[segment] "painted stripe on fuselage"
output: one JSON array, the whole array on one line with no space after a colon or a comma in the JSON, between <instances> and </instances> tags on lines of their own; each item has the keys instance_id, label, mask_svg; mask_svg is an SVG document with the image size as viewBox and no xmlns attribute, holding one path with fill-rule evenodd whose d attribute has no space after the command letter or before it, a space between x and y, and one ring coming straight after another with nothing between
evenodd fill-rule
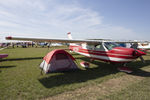
<instances>
[{"instance_id":1,"label":"painted stripe on fuselage","mask_svg":"<svg viewBox=\"0 0 150 100\"><path fill-rule=\"evenodd\" d=\"M75 52L80 54L86 56L93 58L105 60L110 61L114 62L112 61L117 62L129 62L135 60L133 59L126 59L113 57L103 56L90 54L78 52L75 51Z\"/></svg>"},{"instance_id":2,"label":"painted stripe on fuselage","mask_svg":"<svg viewBox=\"0 0 150 100\"><path fill-rule=\"evenodd\" d=\"M122 58L126 58L129 59L134 57L131 55L119 54L104 52L106 53L92 51L88 51L83 49L79 50L78 52L91 54L95 55L106 56L113 57Z\"/></svg>"}]
</instances>

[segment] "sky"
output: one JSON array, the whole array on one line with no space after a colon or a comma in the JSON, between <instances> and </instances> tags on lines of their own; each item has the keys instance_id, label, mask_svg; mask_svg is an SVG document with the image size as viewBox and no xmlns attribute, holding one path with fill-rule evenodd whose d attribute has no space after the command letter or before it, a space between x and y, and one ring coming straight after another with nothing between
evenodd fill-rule
<instances>
[{"instance_id":1,"label":"sky","mask_svg":"<svg viewBox=\"0 0 150 100\"><path fill-rule=\"evenodd\" d=\"M0 0L0 41L5 41L4 38L6 36L28 37L49 38L67 38L66 32L71 32L74 39L84 39L95 38L100 39L104 38L106 39L129 40L150 40L150 0Z\"/></svg>"}]
</instances>

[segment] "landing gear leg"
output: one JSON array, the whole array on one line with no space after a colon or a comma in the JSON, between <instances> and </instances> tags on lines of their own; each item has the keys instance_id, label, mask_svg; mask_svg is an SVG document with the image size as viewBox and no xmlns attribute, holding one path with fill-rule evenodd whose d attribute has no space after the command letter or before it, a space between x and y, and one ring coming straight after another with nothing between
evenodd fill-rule
<instances>
[{"instance_id":1,"label":"landing gear leg","mask_svg":"<svg viewBox=\"0 0 150 100\"><path fill-rule=\"evenodd\" d=\"M145 61L142 56L139 57L144 64L145 62Z\"/></svg>"},{"instance_id":2,"label":"landing gear leg","mask_svg":"<svg viewBox=\"0 0 150 100\"><path fill-rule=\"evenodd\" d=\"M126 67L127 65L127 63L125 63L124 62L123 67Z\"/></svg>"}]
</instances>

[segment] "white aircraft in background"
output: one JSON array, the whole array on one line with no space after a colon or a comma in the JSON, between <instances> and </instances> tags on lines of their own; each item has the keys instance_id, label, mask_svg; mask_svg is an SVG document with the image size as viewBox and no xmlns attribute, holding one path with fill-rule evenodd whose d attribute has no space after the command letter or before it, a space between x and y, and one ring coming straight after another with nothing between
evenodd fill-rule
<instances>
[{"instance_id":1,"label":"white aircraft in background","mask_svg":"<svg viewBox=\"0 0 150 100\"><path fill-rule=\"evenodd\" d=\"M150 43L145 41L144 43L144 40L141 44L138 40L137 43L121 43L120 46L130 48L138 49L143 51L150 52ZM134 39L134 41L135 41L135 40Z\"/></svg>"},{"instance_id":2,"label":"white aircraft in background","mask_svg":"<svg viewBox=\"0 0 150 100\"><path fill-rule=\"evenodd\" d=\"M138 43L138 49L144 50L148 52L150 52L150 43Z\"/></svg>"}]
</instances>

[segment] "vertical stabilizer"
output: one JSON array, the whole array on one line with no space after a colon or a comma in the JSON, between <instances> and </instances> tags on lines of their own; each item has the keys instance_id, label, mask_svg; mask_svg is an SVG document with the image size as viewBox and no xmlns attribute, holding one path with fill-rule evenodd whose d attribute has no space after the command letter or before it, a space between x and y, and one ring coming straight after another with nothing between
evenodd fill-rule
<instances>
[{"instance_id":1,"label":"vertical stabilizer","mask_svg":"<svg viewBox=\"0 0 150 100\"><path fill-rule=\"evenodd\" d=\"M71 32L68 32L67 34L69 39L72 39Z\"/></svg>"},{"instance_id":2,"label":"vertical stabilizer","mask_svg":"<svg viewBox=\"0 0 150 100\"><path fill-rule=\"evenodd\" d=\"M74 43L69 43L69 48L72 52L73 50L72 46L76 44ZM71 32L69 32L67 33L68 39L72 39Z\"/></svg>"}]
</instances>

